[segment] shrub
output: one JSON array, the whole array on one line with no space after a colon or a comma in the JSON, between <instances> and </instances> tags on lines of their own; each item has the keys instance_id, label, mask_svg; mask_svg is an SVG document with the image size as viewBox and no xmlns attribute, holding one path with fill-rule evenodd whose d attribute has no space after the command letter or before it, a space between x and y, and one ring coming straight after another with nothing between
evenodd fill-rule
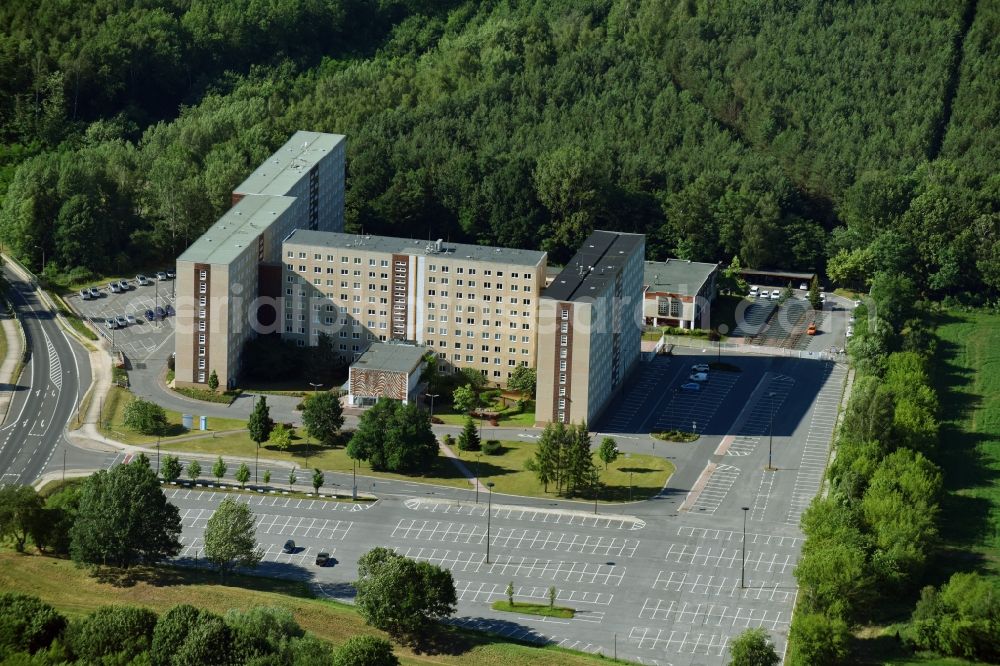
<instances>
[{"instance_id":1,"label":"shrub","mask_svg":"<svg viewBox=\"0 0 1000 666\"><path fill-rule=\"evenodd\" d=\"M499 455L503 453L503 447L500 441L492 439L484 442L482 446L482 451L487 455Z\"/></svg>"},{"instance_id":2,"label":"shrub","mask_svg":"<svg viewBox=\"0 0 1000 666\"><path fill-rule=\"evenodd\" d=\"M34 653L47 647L63 633L67 624L66 619L48 604L33 596L8 592L0 595L0 657L9 652L27 652Z\"/></svg>"},{"instance_id":3,"label":"shrub","mask_svg":"<svg viewBox=\"0 0 1000 666\"><path fill-rule=\"evenodd\" d=\"M150 659L153 666L169 666L172 662L173 656L195 627L211 614L187 604L181 604L170 609L159 618L153 632L150 651Z\"/></svg>"},{"instance_id":4,"label":"shrub","mask_svg":"<svg viewBox=\"0 0 1000 666\"><path fill-rule=\"evenodd\" d=\"M98 609L81 621L72 625L68 633L70 650L80 659L88 663L101 662L105 656L118 655L125 660L130 660L149 650L157 621L157 615L149 609L131 606L109 605Z\"/></svg>"},{"instance_id":5,"label":"shrub","mask_svg":"<svg viewBox=\"0 0 1000 666\"><path fill-rule=\"evenodd\" d=\"M839 618L830 618L822 614L799 612L795 616L791 626L789 643L790 647L789 664L793 666L834 666L845 662L848 655L848 644L850 633L847 624Z\"/></svg>"},{"instance_id":6,"label":"shrub","mask_svg":"<svg viewBox=\"0 0 1000 666\"><path fill-rule=\"evenodd\" d=\"M400 662L393 652L392 646L387 640L373 636L362 635L349 638L334 652L333 661L333 666L397 666Z\"/></svg>"},{"instance_id":7,"label":"shrub","mask_svg":"<svg viewBox=\"0 0 1000 666\"><path fill-rule=\"evenodd\" d=\"M977 574L956 573L939 591L929 586L923 589L912 618L913 641L919 647L952 655L995 663L1000 659L1000 603L995 585Z\"/></svg>"}]
</instances>

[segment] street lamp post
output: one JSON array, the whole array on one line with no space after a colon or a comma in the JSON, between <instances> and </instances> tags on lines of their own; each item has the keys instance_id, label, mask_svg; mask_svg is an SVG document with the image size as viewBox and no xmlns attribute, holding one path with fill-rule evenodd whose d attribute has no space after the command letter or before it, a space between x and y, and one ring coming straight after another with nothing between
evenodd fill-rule
<instances>
[{"instance_id":1,"label":"street lamp post","mask_svg":"<svg viewBox=\"0 0 1000 666\"><path fill-rule=\"evenodd\" d=\"M631 502L633 498L632 494L633 492L633 473L631 470L629 473L629 501Z\"/></svg>"},{"instance_id":2,"label":"street lamp post","mask_svg":"<svg viewBox=\"0 0 1000 666\"><path fill-rule=\"evenodd\" d=\"M255 442L256 446L255 453L255 459L254 480L255 486L258 486L258 474L259 452L260 442Z\"/></svg>"},{"instance_id":3,"label":"street lamp post","mask_svg":"<svg viewBox=\"0 0 1000 666\"><path fill-rule=\"evenodd\" d=\"M768 464L767 469L770 471L774 469L772 465L773 426L773 398L775 394L774 392L768 393L769 401L769 445Z\"/></svg>"},{"instance_id":4,"label":"street lamp post","mask_svg":"<svg viewBox=\"0 0 1000 666\"><path fill-rule=\"evenodd\" d=\"M352 475L353 479L352 492L352 500L357 501L357 491L356 472L357 460L352 458Z\"/></svg>"},{"instance_id":5,"label":"street lamp post","mask_svg":"<svg viewBox=\"0 0 1000 666\"><path fill-rule=\"evenodd\" d=\"M488 503L487 520L486 563L489 564L490 558L490 546L491 506L492 488L496 485L492 482L487 482L487 486L489 490ZM477 488L478 486L478 478L477 480Z\"/></svg>"},{"instance_id":6,"label":"street lamp post","mask_svg":"<svg viewBox=\"0 0 1000 666\"><path fill-rule=\"evenodd\" d=\"M156 475L159 479L160 461L160 434L158 431L157 436L157 445L156 443L157 453Z\"/></svg>"},{"instance_id":7,"label":"street lamp post","mask_svg":"<svg viewBox=\"0 0 1000 666\"><path fill-rule=\"evenodd\" d=\"M477 454L477 462L475 476L475 503L478 504L479 491L480 483L480 471L481 457L482 453L481 452Z\"/></svg>"},{"instance_id":8,"label":"street lamp post","mask_svg":"<svg viewBox=\"0 0 1000 666\"><path fill-rule=\"evenodd\" d=\"M746 545L746 518L749 507L742 507L742 511L744 512L743 528L742 547L741 574L741 589L745 589L745 574L746 552L745 543Z\"/></svg>"},{"instance_id":9,"label":"street lamp post","mask_svg":"<svg viewBox=\"0 0 1000 666\"><path fill-rule=\"evenodd\" d=\"M434 399L440 395L438 394L434 394L426 393L426 397L430 398L431 403L430 404L430 418L433 419Z\"/></svg>"}]
</instances>

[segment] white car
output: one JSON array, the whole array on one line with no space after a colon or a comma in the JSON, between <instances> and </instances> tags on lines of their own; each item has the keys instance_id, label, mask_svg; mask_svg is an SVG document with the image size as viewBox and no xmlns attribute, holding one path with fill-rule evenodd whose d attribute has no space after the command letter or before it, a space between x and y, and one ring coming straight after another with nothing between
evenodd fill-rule
<instances>
[{"instance_id":1,"label":"white car","mask_svg":"<svg viewBox=\"0 0 1000 666\"><path fill-rule=\"evenodd\" d=\"M846 331L846 337L850 339L853 335L853 327L848 327Z\"/></svg>"},{"instance_id":2,"label":"white car","mask_svg":"<svg viewBox=\"0 0 1000 666\"><path fill-rule=\"evenodd\" d=\"M704 382L708 380L708 374L704 372L697 372L689 375L689 380L695 382Z\"/></svg>"},{"instance_id":3,"label":"white car","mask_svg":"<svg viewBox=\"0 0 1000 666\"><path fill-rule=\"evenodd\" d=\"M701 387L700 384L691 382L693 383L687 383L680 385L680 389L684 391L700 391Z\"/></svg>"},{"instance_id":4,"label":"white car","mask_svg":"<svg viewBox=\"0 0 1000 666\"><path fill-rule=\"evenodd\" d=\"M807 291L809 287L808 286L806 283L801 283L799 286L799 290L806 291Z\"/></svg>"},{"instance_id":5,"label":"white car","mask_svg":"<svg viewBox=\"0 0 1000 666\"><path fill-rule=\"evenodd\" d=\"M821 301L825 301L826 299L826 294L821 292L820 295L820 299Z\"/></svg>"},{"instance_id":6,"label":"white car","mask_svg":"<svg viewBox=\"0 0 1000 666\"><path fill-rule=\"evenodd\" d=\"M757 295L759 290L758 286L751 286L749 290L749 295L751 296L755 296Z\"/></svg>"},{"instance_id":7,"label":"white car","mask_svg":"<svg viewBox=\"0 0 1000 666\"><path fill-rule=\"evenodd\" d=\"M710 367L706 364L696 364L691 367L691 371L695 373L705 373L709 372Z\"/></svg>"},{"instance_id":8,"label":"white car","mask_svg":"<svg viewBox=\"0 0 1000 666\"><path fill-rule=\"evenodd\" d=\"M780 290L774 289L776 290L771 291L771 295L770 298L773 300L780 298Z\"/></svg>"}]
</instances>

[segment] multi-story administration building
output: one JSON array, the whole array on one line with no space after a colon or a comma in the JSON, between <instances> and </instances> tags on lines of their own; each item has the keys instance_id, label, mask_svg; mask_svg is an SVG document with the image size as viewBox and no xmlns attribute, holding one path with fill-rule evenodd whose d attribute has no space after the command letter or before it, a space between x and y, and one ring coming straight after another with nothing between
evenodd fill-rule
<instances>
[{"instance_id":1,"label":"multi-story administration building","mask_svg":"<svg viewBox=\"0 0 1000 666\"><path fill-rule=\"evenodd\" d=\"M443 369L474 368L495 383L504 384L516 366L535 367L538 300L545 283L546 252L378 236L297 230L284 243L284 304L282 336L301 346L317 344L320 333L331 335L335 350L350 364L375 341L407 340L434 350Z\"/></svg>"},{"instance_id":2,"label":"multi-story administration building","mask_svg":"<svg viewBox=\"0 0 1000 666\"><path fill-rule=\"evenodd\" d=\"M640 358L642 328L643 274L645 239L644 235L594 231L572 259L542 293L538 311L536 418L537 422L593 422L600 415Z\"/></svg>"},{"instance_id":3,"label":"multi-story administration building","mask_svg":"<svg viewBox=\"0 0 1000 666\"><path fill-rule=\"evenodd\" d=\"M344 211L345 136L298 130L286 144L263 163L232 193L233 206L178 258L176 266L177 308L175 379L178 386L204 386L214 369L222 386L232 386L240 372L242 346L257 332L275 330L278 298L281 294L281 241L297 229L342 231Z\"/></svg>"}]
</instances>

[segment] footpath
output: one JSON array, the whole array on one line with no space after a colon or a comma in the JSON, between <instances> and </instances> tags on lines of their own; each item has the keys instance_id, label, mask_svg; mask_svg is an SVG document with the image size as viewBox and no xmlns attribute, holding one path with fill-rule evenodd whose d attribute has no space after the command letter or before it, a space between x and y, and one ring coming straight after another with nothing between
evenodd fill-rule
<instances>
[{"instance_id":1,"label":"footpath","mask_svg":"<svg viewBox=\"0 0 1000 666\"><path fill-rule=\"evenodd\" d=\"M0 424L5 420L14 392L18 388L14 383L15 379L14 375L18 368L24 352L25 343L23 331L20 323L15 317L5 314L0 322L7 346L6 354L0 366L0 417Z\"/></svg>"}]
</instances>

